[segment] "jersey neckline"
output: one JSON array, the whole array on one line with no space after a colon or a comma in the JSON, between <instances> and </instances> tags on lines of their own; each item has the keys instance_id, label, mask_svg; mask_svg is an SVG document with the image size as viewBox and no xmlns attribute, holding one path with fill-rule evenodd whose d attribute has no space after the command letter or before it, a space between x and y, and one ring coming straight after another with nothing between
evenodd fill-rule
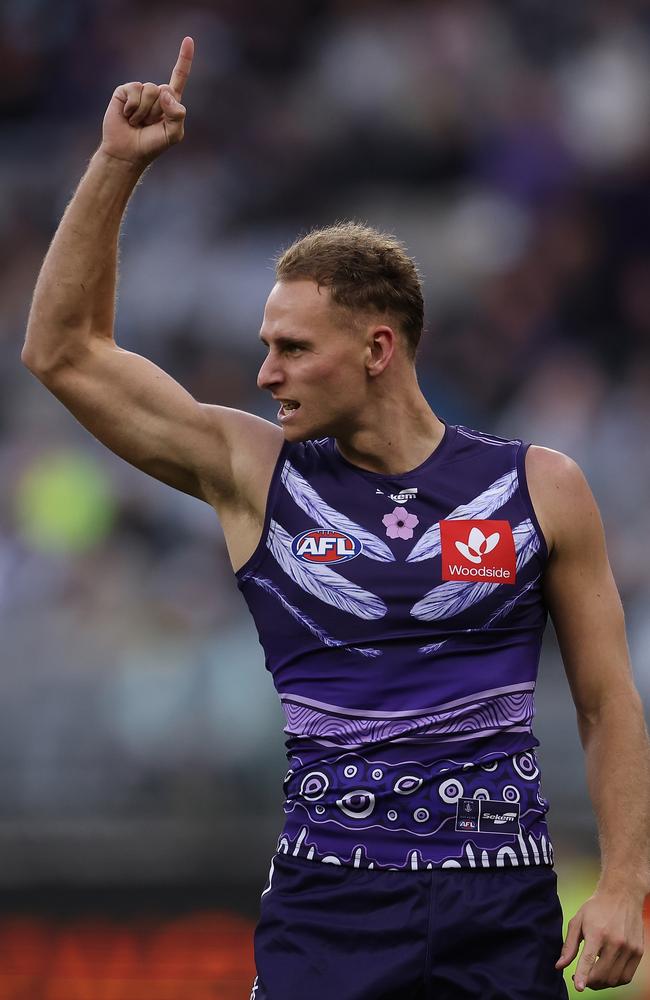
<instances>
[{"instance_id":1,"label":"jersey neckline","mask_svg":"<svg viewBox=\"0 0 650 1000\"><path fill-rule=\"evenodd\" d=\"M416 476L437 463L447 450L456 427L448 424L443 418L437 417L444 426L443 436L434 451L419 465L413 469L401 474L390 474L373 472L356 465L347 460L339 451L335 438L330 438L332 451L337 460L350 469L371 480L398 481Z\"/></svg>"}]
</instances>

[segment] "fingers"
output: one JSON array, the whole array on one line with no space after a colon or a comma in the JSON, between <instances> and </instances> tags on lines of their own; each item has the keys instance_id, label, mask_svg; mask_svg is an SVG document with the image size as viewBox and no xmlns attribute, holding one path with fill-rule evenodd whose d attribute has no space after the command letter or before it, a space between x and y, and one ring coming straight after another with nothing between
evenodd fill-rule
<instances>
[{"instance_id":1,"label":"fingers","mask_svg":"<svg viewBox=\"0 0 650 1000\"><path fill-rule=\"evenodd\" d=\"M643 953L643 932L642 917L637 902L611 893L597 892L581 908L569 923L566 940L555 968L563 968L572 962L577 952L580 940L584 937L584 945L573 977L576 990L581 993L586 987L597 990L620 985L630 982L641 960Z\"/></svg>"},{"instance_id":2,"label":"fingers","mask_svg":"<svg viewBox=\"0 0 650 1000\"><path fill-rule=\"evenodd\" d=\"M186 114L186 108L176 100L167 88L161 96L163 115L164 113L164 128L169 146L175 144L182 140L184 133L184 122Z\"/></svg>"},{"instance_id":3,"label":"fingers","mask_svg":"<svg viewBox=\"0 0 650 1000\"><path fill-rule=\"evenodd\" d=\"M608 943L601 949L598 960L592 968L586 980L586 986L595 990L627 984L631 981L641 960L642 952L627 945L622 941ZM577 985L577 972L576 974L576 987Z\"/></svg>"},{"instance_id":4,"label":"fingers","mask_svg":"<svg viewBox=\"0 0 650 1000\"><path fill-rule=\"evenodd\" d=\"M163 104L162 99L165 91L169 89L167 85L161 85L158 89L158 94L142 123L145 125L153 124L161 120L163 112Z\"/></svg>"},{"instance_id":5,"label":"fingers","mask_svg":"<svg viewBox=\"0 0 650 1000\"><path fill-rule=\"evenodd\" d=\"M625 984L630 983L640 963L644 953L639 954L637 951L628 961L624 967L619 980L621 984Z\"/></svg>"},{"instance_id":6,"label":"fingers","mask_svg":"<svg viewBox=\"0 0 650 1000\"><path fill-rule=\"evenodd\" d=\"M598 955L598 949L592 942L585 939L585 943L575 973L573 977L576 990L580 992L584 990L588 977L597 961Z\"/></svg>"},{"instance_id":7,"label":"fingers","mask_svg":"<svg viewBox=\"0 0 650 1000\"><path fill-rule=\"evenodd\" d=\"M596 976L596 982L602 982L602 987L620 985L631 981L624 978L627 965L630 958L629 952L625 949L621 948L617 949L611 948L608 961L604 950L601 955L595 969L587 983L588 986L593 988L593 981ZM601 962L604 963L601 970Z\"/></svg>"},{"instance_id":8,"label":"fingers","mask_svg":"<svg viewBox=\"0 0 650 1000\"><path fill-rule=\"evenodd\" d=\"M571 964L576 957L581 939L582 924L577 914L568 922L566 939L562 949L560 957L555 965L556 969L562 969Z\"/></svg>"},{"instance_id":9,"label":"fingers","mask_svg":"<svg viewBox=\"0 0 650 1000\"><path fill-rule=\"evenodd\" d=\"M177 108L161 99L165 91L170 92L177 105L181 107L180 100L191 69L194 52L194 41L189 35L182 40L177 61L172 72L169 85L158 85L151 83L132 82L116 88L114 95L124 104L123 113L131 126L149 125L158 122L171 108L176 115Z\"/></svg>"},{"instance_id":10,"label":"fingers","mask_svg":"<svg viewBox=\"0 0 650 1000\"><path fill-rule=\"evenodd\" d=\"M132 126L137 126L143 123L150 113L160 94L160 86L150 83L143 84L128 84L126 89L133 88L130 93L124 109L124 113Z\"/></svg>"},{"instance_id":11,"label":"fingers","mask_svg":"<svg viewBox=\"0 0 650 1000\"><path fill-rule=\"evenodd\" d=\"M183 40L181 44L178 57L170 78L169 86L178 100L182 97L183 91L190 73L194 52L194 44L193 40L190 36L186 36Z\"/></svg>"},{"instance_id":12,"label":"fingers","mask_svg":"<svg viewBox=\"0 0 650 1000\"><path fill-rule=\"evenodd\" d=\"M164 114L169 118L177 118L179 113L177 109L181 108L183 115L187 112L184 106L177 101L169 85L164 84L159 87L159 94L152 106L144 122L145 125L153 124L159 121ZM170 102L167 98L171 98Z\"/></svg>"}]
</instances>

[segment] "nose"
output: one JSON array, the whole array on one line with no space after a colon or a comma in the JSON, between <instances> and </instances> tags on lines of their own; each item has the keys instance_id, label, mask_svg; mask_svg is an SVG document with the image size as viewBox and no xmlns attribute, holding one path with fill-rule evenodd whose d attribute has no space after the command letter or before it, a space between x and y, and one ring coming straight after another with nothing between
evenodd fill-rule
<instances>
[{"instance_id":1,"label":"nose","mask_svg":"<svg viewBox=\"0 0 650 1000\"><path fill-rule=\"evenodd\" d=\"M257 378L257 385L259 389L265 389L269 390L283 380L278 368L277 363L270 352L263 362L259 370Z\"/></svg>"}]
</instances>

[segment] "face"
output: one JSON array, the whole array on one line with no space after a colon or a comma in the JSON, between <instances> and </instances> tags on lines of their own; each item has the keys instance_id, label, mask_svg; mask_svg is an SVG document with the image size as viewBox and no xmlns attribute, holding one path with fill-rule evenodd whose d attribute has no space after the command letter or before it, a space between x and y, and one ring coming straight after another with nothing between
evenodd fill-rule
<instances>
[{"instance_id":1,"label":"face","mask_svg":"<svg viewBox=\"0 0 650 1000\"><path fill-rule=\"evenodd\" d=\"M268 390L279 403L278 419L288 440L297 441L326 436L342 437L351 432L365 400L367 351L361 332L350 325L346 312L332 305L329 291L308 280L275 283L266 304L260 338L267 348L267 355L258 374L257 384L260 389ZM286 404L300 404L295 408L289 408Z\"/></svg>"}]
</instances>

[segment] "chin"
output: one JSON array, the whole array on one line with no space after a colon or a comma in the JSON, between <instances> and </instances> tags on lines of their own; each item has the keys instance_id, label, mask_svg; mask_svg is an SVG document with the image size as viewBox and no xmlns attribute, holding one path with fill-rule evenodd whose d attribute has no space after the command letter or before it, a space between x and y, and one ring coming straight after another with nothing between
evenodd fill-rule
<instances>
[{"instance_id":1,"label":"chin","mask_svg":"<svg viewBox=\"0 0 650 1000\"><path fill-rule=\"evenodd\" d=\"M285 440L291 442L297 442L311 440L320 437L327 436L309 428L305 429L302 429L287 427L282 428Z\"/></svg>"},{"instance_id":2,"label":"chin","mask_svg":"<svg viewBox=\"0 0 650 1000\"><path fill-rule=\"evenodd\" d=\"M285 440L292 442L296 442L320 439L326 437L331 436L331 431L325 427L316 425L295 427L290 425L282 425Z\"/></svg>"}]
</instances>

